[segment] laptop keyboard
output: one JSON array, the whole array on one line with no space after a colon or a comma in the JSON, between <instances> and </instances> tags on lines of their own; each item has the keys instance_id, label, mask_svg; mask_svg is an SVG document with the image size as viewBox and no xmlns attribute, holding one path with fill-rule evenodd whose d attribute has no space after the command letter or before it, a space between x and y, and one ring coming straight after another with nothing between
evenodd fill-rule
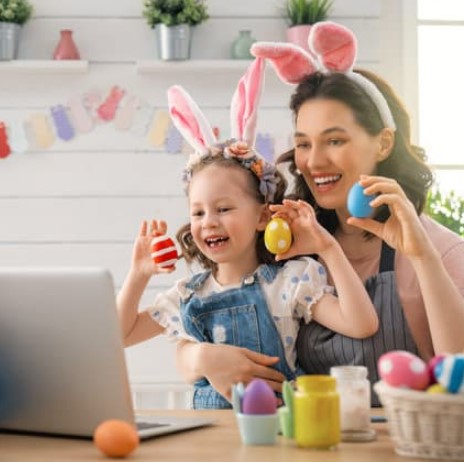
<instances>
[{"instance_id":1,"label":"laptop keyboard","mask_svg":"<svg viewBox=\"0 0 464 462\"><path fill-rule=\"evenodd\" d=\"M170 425L165 423L164 424L153 422L137 421L136 424L137 429L141 430L154 428L165 427Z\"/></svg>"}]
</instances>

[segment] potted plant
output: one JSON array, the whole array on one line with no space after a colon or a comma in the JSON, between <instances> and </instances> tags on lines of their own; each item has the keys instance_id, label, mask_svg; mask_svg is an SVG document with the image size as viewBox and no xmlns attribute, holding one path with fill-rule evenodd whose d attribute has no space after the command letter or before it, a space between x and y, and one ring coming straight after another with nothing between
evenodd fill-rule
<instances>
[{"instance_id":1,"label":"potted plant","mask_svg":"<svg viewBox=\"0 0 464 462\"><path fill-rule=\"evenodd\" d=\"M0 60L10 60L16 58L17 54L20 33L22 25L27 22L32 14L33 10L32 4L27 0L0 0Z\"/></svg>"},{"instance_id":2,"label":"potted plant","mask_svg":"<svg viewBox=\"0 0 464 462\"><path fill-rule=\"evenodd\" d=\"M204 0L144 0L143 15L152 29L154 27L159 57L164 60L178 60L189 59L191 46L191 28L203 22L209 18L206 5Z\"/></svg>"},{"instance_id":3,"label":"potted plant","mask_svg":"<svg viewBox=\"0 0 464 462\"><path fill-rule=\"evenodd\" d=\"M308 51L308 37L311 26L317 22L323 21L327 19L333 4L333 0L287 0L285 7L285 12L288 24L287 35L287 40L300 46Z\"/></svg>"}]
</instances>

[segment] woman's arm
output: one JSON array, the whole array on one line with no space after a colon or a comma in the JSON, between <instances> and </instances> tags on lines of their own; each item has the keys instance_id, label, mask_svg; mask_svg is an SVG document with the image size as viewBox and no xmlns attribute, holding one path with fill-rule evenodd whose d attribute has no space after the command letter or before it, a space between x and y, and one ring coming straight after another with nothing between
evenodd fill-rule
<instances>
[{"instance_id":1,"label":"woman's arm","mask_svg":"<svg viewBox=\"0 0 464 462\"><path fill-rule=\"evenodd\" d=\"M464 299L449 275L438 252L433 245L417 215L413 205L397 182L387 178L371 176L362 176L360 183L365 189L366 194L379 194L370 204L374 207L387 205L391 213L390 217L384 224L370 219L363 219L349 218L348 223L357 226L378 236L389 245L405 255L410 261L416 274L424 303L435 353L453 353L462 352L464 345Z\"/></svg>"},{"instance_id":2,"label":"woman's arm","mask_svg":"<svg viewBox=\"0 0 464 462\"><path fill-rule=\"evenodd\" d=\"M243 348L221 344L195 343L183 340L177 344L176 357L176 366L186 381L192 383L200 378L205 377L217 391L227 399L231 400L231 389L233 384L240 382L247 383L254 378L260 378L266 380L275 391L281 391L281 385L286 376L271 367L278 362L279 357L272 357Z\"/></svg>"}]
</instances>

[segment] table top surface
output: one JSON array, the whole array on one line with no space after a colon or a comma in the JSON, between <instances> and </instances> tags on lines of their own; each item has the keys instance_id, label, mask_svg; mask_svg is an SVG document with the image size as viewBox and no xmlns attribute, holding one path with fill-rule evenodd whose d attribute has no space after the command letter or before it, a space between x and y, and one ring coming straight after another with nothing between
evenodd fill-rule
<instances>
[{"instance_id":1,"label":"table top surface","mask_svg":"<svg viewBox=\"0 0 464 462\"><path fill-rule=\"evenodd\" d=\"M293 441L279 435L277 445L265 446L249 446L242 444L233 412L228 410L198 411L186 410L164 411L154 411L158 415L207 417L215 420L215 425L190 431L155 438L143 441L140 445L126 460L143 461L165 460L182 462L229 461L263 461L268 462L279 461L306 462L313 460L318 462L329 461L358 462L411 461L424 459L405 458L395 454L386 423L374 423L373 427L377 433L376 441L361 443L340 443L336 449L322 450L298 448ZM103 457L90 440L0 433L0 461L103 461Z\"/></svg>"}]
</instances>

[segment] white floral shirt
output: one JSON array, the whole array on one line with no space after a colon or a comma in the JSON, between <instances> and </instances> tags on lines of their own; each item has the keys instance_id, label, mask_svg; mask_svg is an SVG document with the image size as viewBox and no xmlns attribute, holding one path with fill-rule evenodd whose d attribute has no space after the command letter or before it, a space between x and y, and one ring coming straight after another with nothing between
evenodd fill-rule
<instances>
[{"instance_id":1,"label":"white floral shirt","mask_svg":"<svg viewBox=\"0 0 464 462\"><path fill-rule=\"evenodd\" d=\"M324 267L314 259L307 257L302 257L296 260L287 261L279 270L273 281L268 282L263 278L259 278L266 301L279 333L284 347L287 361L291 369L295 370L296 358L295 344L301 319L307 324L311 319L312 306L326 293L334 293L333 287L328 285L326 272ZM165 333L172 340L186 339L193 341L198 341L186 333L182 325L180 313L180 304L182 299L187 299L193 291L185 286L191 280L190 276L178 281L174 287L163 293L157 295L152 306L148 310L153 319L165 328ZM241 283L234 286L221 286L211 274L196 292L197 296L202 297L240 287Z\"/></svg>"}]
</instances>

